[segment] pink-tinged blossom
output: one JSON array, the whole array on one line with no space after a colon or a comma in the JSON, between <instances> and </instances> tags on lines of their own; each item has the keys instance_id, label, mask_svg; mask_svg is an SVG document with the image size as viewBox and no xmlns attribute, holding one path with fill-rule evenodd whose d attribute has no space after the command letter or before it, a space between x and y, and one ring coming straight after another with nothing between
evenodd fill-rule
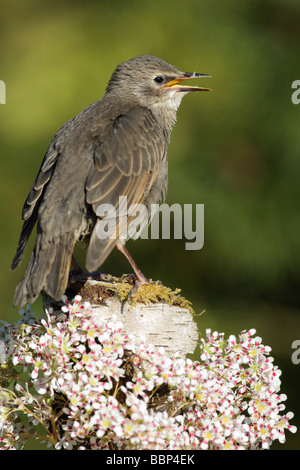
<instances>
[{"instance_id":1,"label":"pink-tinged blossom","mask_svg":"<svg viewBox=\"0 0 300 470\"><path fill-rule=\"evenodd\" d=\"M82 304L78 295L71 304L65 297L61 313L57 317L50 311L45 313L46 317L37 320L29 308L21 311L21 320L15 324L3 323L0 332L1 355L0 422L0 448L9 450L23 448L29 435L44 439L53 449L157 449L167 450L194 449L268 449L274 441L285 442L285 431L296 432L296 427L289 423L294 414L290 412L284 414L286 395L280 393L280 371L275 365L268 346L264 346L254 330L244 331L237 337L230 335L227 340L222 333L207 331L206 338L201 339L198 361L167 356L162 347L157 351L142 338L124 334L120 323L113 319L105 324L87 302ZM166 390L162 408L156 405L161 390Z\"/></svg>"}]
</instances>

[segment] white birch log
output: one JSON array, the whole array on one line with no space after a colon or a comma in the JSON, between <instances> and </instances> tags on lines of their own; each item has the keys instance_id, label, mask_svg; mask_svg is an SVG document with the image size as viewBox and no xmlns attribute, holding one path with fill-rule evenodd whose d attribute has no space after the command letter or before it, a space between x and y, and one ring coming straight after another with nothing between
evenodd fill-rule
<instances>
[{"instance_id":1,"label":"white birch log","mask_svg":"<svg viewBox=\"0 0 300 470\"><path fill-rule=\"evenodd\" d=\"M82 287L76 285L78 293L82 298L81 302L88 301L95 312L96 310L100 317L107 322L114 316L116 320L121 321L123 325L123 331L127 334L133 334L137 337L144 336L147 344L153 344L156 350L163 347L167 356L173 357L176 352L179 357L184 358L188 353L192 354L197 346L198 340L198 328L189 309L163 302L149 303L150 304L140 303L132 305L127 301L121 301L118 295L111 290L112 283L102 281L89 280L81 282ZM56 314L60 311L60 305L48 296L44 295L44 308L48 310L51 306ZM72 300L70 296L67 291L68 299Z\"/></svg>"}]
</instances>

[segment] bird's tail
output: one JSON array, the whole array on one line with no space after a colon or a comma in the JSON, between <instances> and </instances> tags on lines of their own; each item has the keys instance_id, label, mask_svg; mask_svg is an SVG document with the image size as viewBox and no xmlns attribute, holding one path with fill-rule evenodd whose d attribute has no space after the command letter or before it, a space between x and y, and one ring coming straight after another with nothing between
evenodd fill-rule
<instances>
[{"instance_id":1,"label":"bird's tail","mask_svg":"<svg viewBox=\"0 0 300 470\"><path fill-rule=\"evenodd\" d=\"M26 303L33 303L39 294L43 289L48 295L59 301L67 288L70 267L75 241L75 237L74 233L68 233L62 234L53 241L45 243L42 234L38 233L34 250L32 254L24 276L16 289L14 300L14 306L22 307Z\"/></svg>"},{"instance_id":2,"label":"bird's tail","mask_svg":"<svg viewBox=\"0 0 300 470\"><path fill-rule=\"evenodd\" d=\"M20 236L18 244L17 251L11 265L11 269L12 271L16 269L20 263L23 257L25 249L27 245L29 238L37 219L37 210L38 208L36 207L33 212L31 216L27 218L24 222Z\"/></svg>"}]
</instances>

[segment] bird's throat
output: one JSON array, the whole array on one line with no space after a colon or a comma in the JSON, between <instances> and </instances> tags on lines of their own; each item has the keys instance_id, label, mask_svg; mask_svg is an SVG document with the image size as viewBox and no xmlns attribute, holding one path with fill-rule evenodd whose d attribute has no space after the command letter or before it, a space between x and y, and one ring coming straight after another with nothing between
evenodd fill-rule
<instances>
[{"instance_id":1,"label":"bird's throat","mask_svg":"<svg viewBox=\"0 0 300 470\"><path fill-rule=\"evenodd\" d=\"M158 119L169 134L170 134L173 127L176 121L176 115L182 99L185 93L178 93L174 92L175 93L169 93L165 100L160 101L155 103L151 106L151 110Z\"/></svg>"}]
</instances>

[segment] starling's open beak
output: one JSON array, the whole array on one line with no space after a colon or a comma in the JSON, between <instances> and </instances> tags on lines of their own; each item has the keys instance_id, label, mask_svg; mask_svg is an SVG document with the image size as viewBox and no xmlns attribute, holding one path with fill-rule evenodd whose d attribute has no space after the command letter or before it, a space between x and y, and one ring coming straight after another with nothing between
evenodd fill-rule
<instances>
[{"instance_id":1,"label":"starling's open beak","mask_svg":"<svg viewBox=\"0 0 300 470\"><path fill-rule=\"evenodd\" d=\"M193 73L183 73L179 76L174 78L168 82L164 87L168 88L176 89L176 91L181 92L204 91L212 91L211 89L202 87L192 86L178 85L180 82L191 79L196 78L210 77L210 75L204 74L200 74L195 72Z\"/></svg>"}]
</instances>

